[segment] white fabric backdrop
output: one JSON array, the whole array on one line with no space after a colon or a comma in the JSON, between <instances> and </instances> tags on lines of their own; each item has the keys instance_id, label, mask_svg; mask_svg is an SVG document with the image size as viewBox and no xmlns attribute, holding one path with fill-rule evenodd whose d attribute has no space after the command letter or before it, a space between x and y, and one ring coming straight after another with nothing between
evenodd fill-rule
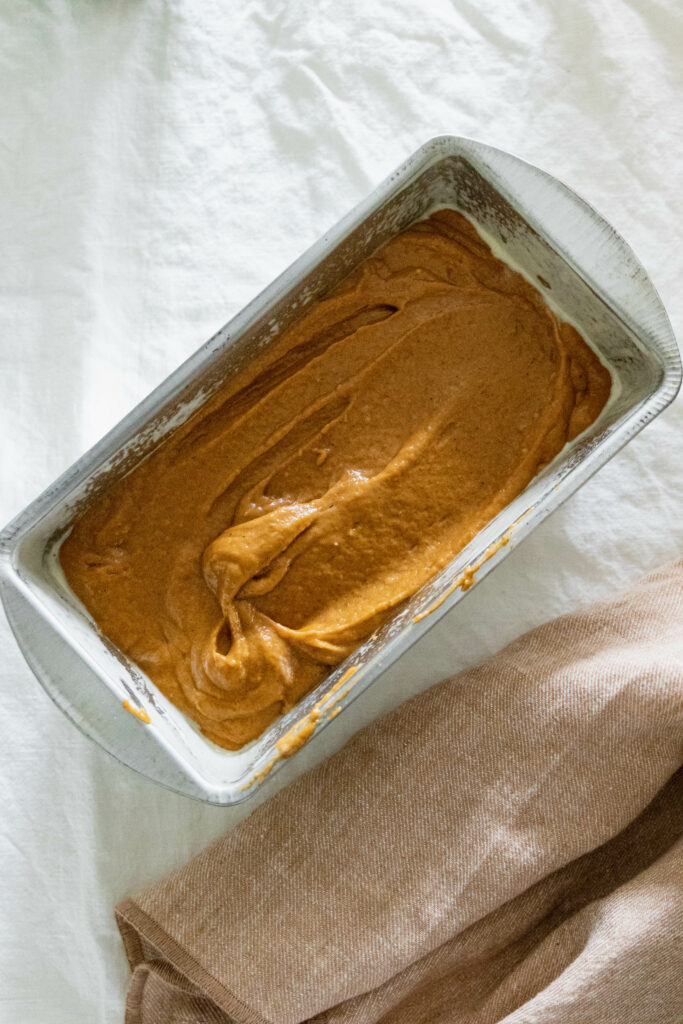
<instances>
[{"instance_id":1,"label":"white fabric backdrop","mask_svg":"<svg viewBox=\"0 0 683 1024\"><path fill-rule=\"evenodd\" d=\"M9 519L426 137L446 132L471 135L517 153L568 181L620 229L653 275L679 336L683 338L683 221L680 210L683 160L683 15L679 0L421 0L248 0L98 0L5 0L0 8L0 319L0 442L2 478L0 522ZM211 808L174 795L133 775L79 735L51 704L27 669L3 620L1 627L2 677L0 937L0 1020L25 1024L113 1024L121 1021L127 971L111 914L115 902L183 861L249 811ZM395 668L277 777L276 786L341 744L353 728L417 690L493 650L532 625L610 591L683 550L683 404L679 401L547 522Z\"/></svg>"}]
</instances>

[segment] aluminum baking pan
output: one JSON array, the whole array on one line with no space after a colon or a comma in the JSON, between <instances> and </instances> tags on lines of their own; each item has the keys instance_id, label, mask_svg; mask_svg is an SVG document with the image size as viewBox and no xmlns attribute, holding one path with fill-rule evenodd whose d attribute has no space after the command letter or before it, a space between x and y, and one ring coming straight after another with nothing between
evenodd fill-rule
<instances>
[{"instance_id":1,"label":"aluminum baking pan","mask_svg":"<svg viewBox=\"0 0 683 1024\"><path fill-rule=\"evenodd\" d=\"M426 143L245 308L25 510L0 534L0 575L7 614L27 660L50 696L85 733L133 768L174 789L221 805L246 799L303 739L314 736L447 612L520 541L673 400L681 381L680 358L665 311L647 274L624 241L588 204L550 175L500 150L461 137L438 137ZM193 723L168 702L145 675L101 636L59 572L57 546L82 505L144 458L179 423L301 315L302 309L333 287L357 263L412 222L445 205L465 212L503 257L541 288L556 310L579 329L613 373L613 394L597 421L557 456L449 565L293 710L272 724L257 740L236 753L222 750L204 738ZM123 709L124 702L150 719L148 725Z\"/></svg>"}]
</instances>

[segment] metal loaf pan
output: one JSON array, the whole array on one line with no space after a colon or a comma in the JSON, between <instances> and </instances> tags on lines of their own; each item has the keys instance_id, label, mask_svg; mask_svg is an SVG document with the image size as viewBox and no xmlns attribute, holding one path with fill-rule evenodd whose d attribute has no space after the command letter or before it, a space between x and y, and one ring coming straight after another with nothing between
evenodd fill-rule
<instances>
[{"instance_id":1,"label":"metal loaf pan","mask_svg":"<svg viewBox=\"0 0 683 1024\"><path fill-rule=\"evenodd\" d=\"M50 696L84 732L134 769L174 789L222 805L246 799L298 744L296 724L303 721L302 735L317 734L468 592L458 581L474 584L673 400L681 381L681 363L666 313L647 274L624 241L588 204L551 176L505 152L459 137L438 137L425 144L174 373L23 512L0 534L0 575L6 612L27 660ZM134 466L221 385L264 349L313 301L322 296L373 250L416 220L445 205L461 210L475 223L494 249L538 286L556 310L579 329L613 373L613 395L597 421L559 456L396 616L286 716L272 724L259 739L236 753L222 750L205 739L191 721L168 702L147 677L101 636L67 585L58 568L57 547L81 505ZM147 725L121 707L123 700L150 716Z\"/></svg>"}]
</instances>

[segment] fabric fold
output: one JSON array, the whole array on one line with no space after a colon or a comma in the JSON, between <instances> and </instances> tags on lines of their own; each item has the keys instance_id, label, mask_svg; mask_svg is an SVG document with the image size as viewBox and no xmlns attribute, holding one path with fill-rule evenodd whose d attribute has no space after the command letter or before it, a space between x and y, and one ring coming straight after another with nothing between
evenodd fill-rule
<instances>
[{"instance_id":1,"label":"fabric fold","mask_svg":"<svg viewBox=\"0 0 683 1024\"><path fill-rule=\"evenodd\" d=\"M681 765L683 728L683 560L654 573L625 594L556 620L528 633L486 662L432 688L360 732L340 752L257 809L246 821L174 874L119 907L117 916L134 974L128 1006L127 1024L236 1020L242 1024L372 1024L463 1024L559 1020L605 1021L604 990L623 1020L675 1023L683 1012L681 951L683 870ZM659 959L670 999L653 990ZM630 967L625 978L613 965L621 954ZM639 972L638 949L648 950Z\"/></svg>"}]
</instances>

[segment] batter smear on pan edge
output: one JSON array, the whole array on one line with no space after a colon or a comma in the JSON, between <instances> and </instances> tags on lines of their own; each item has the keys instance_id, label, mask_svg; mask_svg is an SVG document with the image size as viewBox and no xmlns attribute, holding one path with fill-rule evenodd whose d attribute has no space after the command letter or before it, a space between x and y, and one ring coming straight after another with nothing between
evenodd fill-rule
<instances>
[{"instance_id":1,"label":"batter smear on pan edge","mask_svg":"<svg viewBox=\"0 0 683 1024\"><path fill-rule=\"evenodd\" d=\"M144 462L95 501L79 519L60 550L66 579L106 635L218 744L234 750L258 736L269 723L292 706L387 619L528 484L537 471L598 416L610 393L611 376L575 330L557 319L534 288L494 256L466 219L452 211L441 211L400 234L356 268L330 296L316 303L239 382L234 379Z\"/></svg>"}]
</instances>

